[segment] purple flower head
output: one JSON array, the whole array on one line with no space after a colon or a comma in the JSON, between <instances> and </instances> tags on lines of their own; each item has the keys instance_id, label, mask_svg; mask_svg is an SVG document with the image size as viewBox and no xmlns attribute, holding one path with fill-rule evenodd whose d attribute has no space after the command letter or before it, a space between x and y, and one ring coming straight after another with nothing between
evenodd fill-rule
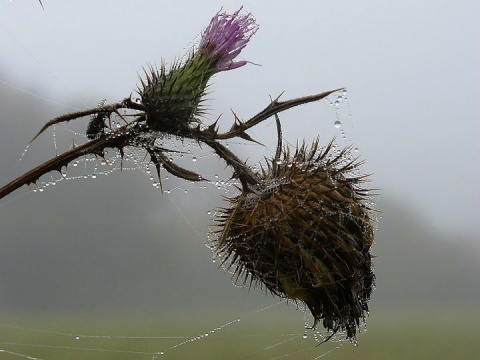
<instances>
[{"instance_id":1,"label":"purple flower head","mask_svg":"<svg viewBox=\"0 0 480 360\"><path fill-rule=\"evenodd\" d=\"M239 15L241 8L230 16L224 12L219 12L212 18L208 27L204 30L199 47L199 52L206 54L215 67L215 72L219 72L234 69L245 65L248 61L243 60L239 61L233 61L240 53L258 29L258 27L253 16L249 13L245 15Z\"/></svg>"}]
</instances>

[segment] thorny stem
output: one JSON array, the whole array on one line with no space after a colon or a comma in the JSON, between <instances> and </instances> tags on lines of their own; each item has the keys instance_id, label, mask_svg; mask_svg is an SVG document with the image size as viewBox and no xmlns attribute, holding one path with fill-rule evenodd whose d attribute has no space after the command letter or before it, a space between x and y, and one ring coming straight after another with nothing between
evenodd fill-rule
<instances>
[{"instance_id":1,"label":"thorny stem","mask_svg":"<svg viewBox=\"0 0 480 360\"><path fill-rule=\"evenodd\" d=\"M33 138L30 142L32 142L44 132L48 128L56 124L63 122L67 122L74 119L103 112L107 113L109 115L114 112L118 112L118 109L125 108L142 111L144 110L143 106L132 101L131 98L127 98L122 101L114 104L105 105L100 107L63 115L55 118L47 122Z\"/></svg>"},{"instance_id":2,"label":"thorny stem","mask_svg":"<svg viewBox=\"0 0 480 360\"><path fill-rule=\"evenodd\" d=\"M226 147L220 143L214 140L206 139L202 141L209 146L214 150L216 154L226 161L227 165L231 166L235 172L234 177L237 177L241 182L244 189L250 188L250 186L258 183L258 178L247 165L234 154Z\"/></svg>"},{"instance_id":3,"label":"thorny stem","mask_svg":"<svg viewBox=\"0 0 480 360\"><path fill-rule=\"evenodd\" d=\"M298 98L286 101L277 101L282 94L275 99L263 110L246 122L234 125L231 130L223 134L218 134L216 138L220 140L225 139L229 139L237 136L241 137L243 136L242 132L254 126L277 113L287 110L294 107L312 102L318 101L333 93L345 89L343 88L340 88L328 91L318 94Z\"/></svg>"},{"instance_id":4,"label":"thorny stem","mask_svg":"<svg viewBox=\"0 0 480 360\"><path fill-rule=\"evenodd\" d=\"M49 172L54 171L61 172L62 167L65 166L76 159L87 154L102 154L104 149L115 147L122 148L125 144L127 133L119 136L113 137L107 135L103 135L97 139L87 142L47 161L12 181L0 189L0 199L24 185L28 185L34 183L43 175Z\"/></svg>"},{"instance_id":5,"label":"thorny stem","mask_svg":"<svg viewBox=\"0 0 480 360\"><path fill-rule=\"evenodd\" d=\"M277 146L275 156L273 163L273 167L272 172L275 178L278 174L278 162L280 158L281 154L282 146L282 134L281 123L277 113L275 113L275 118L277 130Z\"/></svg>"},{"instance_id":6,"label":"thorny stem","mask_svg":"<svg viewBox=\"0 0 480 360\"><path fill-rule=\"evenodd\" d=\"M278 113L297 106L320 100L342 88L318 94L280 102L277 97L265 109L246 122L236 122L229 131L219 134L211 126L207 129L188 132L179 132L179 136L196 140L205 144L213 149L235 172L234 177L239 178L242 184L246 189L258 183L258 178L246 164L224 146L217 141L240 137L248 140L252 140L245 131L274 115ZM52 171L60 171L77 158L89 154L103 156L105 148L118 148L122 155L124 146L140 146L134 136L145 132L145 126L138 126L138 120L132 128L132 122L121 127L113 133L105 134L80 146L74 148L43 163L0 188L0 199L1 199L22 186L36 183L41 176ZM112 113L122 108L137 110L142 110L142 105L134 102L128 98L120 102L73 114L69 114L58 117L48 122L40 131L35 138L51 125L104 111ZM165 160L157 155L157 164L165 165ZM200 176L194 179L192 174L192 180L197 181L206 180ZM180 170L175 167L171 167L173 175ZM144 147L148 149L150 145ZM277 124L277 132L279 129Z\"/></svg>"}]
</instances>

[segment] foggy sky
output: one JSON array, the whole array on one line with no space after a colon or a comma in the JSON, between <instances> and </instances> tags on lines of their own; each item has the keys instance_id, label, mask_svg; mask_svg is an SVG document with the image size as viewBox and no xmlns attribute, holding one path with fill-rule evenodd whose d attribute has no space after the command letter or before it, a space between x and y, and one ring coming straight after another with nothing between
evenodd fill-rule
<instances>
[{"instance_id":1,"label":"foggy sky","mask_svg":"<svg viewBox=\"0 0 480 360\"><path fill-rule=\"evenodd\" d=\"M14 86L12 92L33 84L41 96L51 100L57 114L71 110L61 105L73 99L77 108L92 107L103 98L114 101L124 98L134 91L143 66L149 62L159 64L162 57L169 61L184 54L195 42L195 38L220 8L233 12L243 3L245 11L253 12L261 28L242 54L243 58L262 66L250 65L215 77L210 95L212 120L222 113L225 124L231 124L230 108L246 119L268 104L269 95L276 96L285 90L284 99L347 86L352 120L345 130L349 140L359 147L361 156L367 160L365 171L374 174L374 185L384 193L414 207L426 220L448 232L474 233L477 227L478 179L480 174L477 164L479 124L478 115L480 50L478 46L480 4L475 1L405 1L401 2L313 1L291 2L283 1L179 2L135 1L97 2L44 0L45 11L33 1L0 2L1 87ZM331 134L340 136L320 115L322 104L306 105L300 121L284 118L284 132L291 143L320 134L328 141ZM47 119L37 118L24 125L24 145ZM270 126L256 128L254 135L268 144L275 142L275 133ZM10 124L1 124L2 152L11 130ZM25 99L33 104L49 101L32 96ZM1 179L10 177L3 168ZM12 123L24 120L12 117Z\"/></svg>"},{"instance_id":2,"label":"foggy sky","mask_svg":"<svg viewBox=\"0 0 480 360\"><path fill-rule=\"evenodd\" d=\"M346 86L350 105L342 104L341 109L352 114L351 122L344 116L344 129L348 140L358 147L361 158L367 160L363 172L372 173L373 187L381 188L384 214L376 242L378 288L372 300L429 301L462 301L475 303L479 293L471 285L475 283L477 249L444 246L449 242L477 239L478 166L479 30L476 17L480 9L478 2L414 1L393 2L319 1L243 1L244 9L254 14L261 28L241 55L256 64L217 75L211 85L210 119L222 114L223 127L232 124L231 108L245 120L267 106L270 97L285 92L286 99ZM204 244L211 219L206 212L223 204L219 191L178 191L167 197L152 187L146 175L138 171L63 183L38 195L24 189L0 201L0 265L0 305L5 309L101 311L106 309L139 309L170 306L230 302L225 308L265 298L263 292L233 288L229 276L218 270ZM158 64L163 56L168 62L189 50L202 30L224 3L219 1L197 2L122 1L100 2L44 0L45 13L36 1L0 2L0 78L2 113L0 124L0 183L4 183L55 155L52 132L47 133L30 146L25 157L18 161L29 140L48 119L66 112L95 106L102 98L115 102L134 92L142 67L150 62ZM333 126L332 109L322 102L281 114L285 139L292 143L320 135L323 143L342 134ZM250 132L267 147L237 145L236 150L251 163L271 153L276 141L274 124L267 122ZM224 170L224 165L211 156L202 171L207 177ZM241 3L231 0L224 10L235 11ZM83 130L84 120L68 127ZM428 259L435 265L424 267Z\"/></svg>"}]
</instances>

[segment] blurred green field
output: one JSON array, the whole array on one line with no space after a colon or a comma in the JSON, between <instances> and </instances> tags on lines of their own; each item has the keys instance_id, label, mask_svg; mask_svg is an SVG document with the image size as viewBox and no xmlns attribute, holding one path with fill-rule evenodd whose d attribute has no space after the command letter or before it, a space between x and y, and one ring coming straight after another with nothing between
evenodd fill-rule
<instances>
[{"instance_id":1,"label":"blurred green field","mask_svg":"<svg viewBox=\"0 0 480 360\"><path fill-rule=\"evenodd\" d=\"M360 333L358 347L344 341L326 344L316 347L311 331L304 340L301 323L284 318L267 316L259 321L252 319L228 324L217 316L201 314L195 317L175 316L160 322L142 317L133 317L129 319L65 317L33 320L33 317L2 317L0 328L0 359L38 358L43 359L207 359L243 359L247 360L288 359L379 359L478 359L480 316L474 310L450 311L408 311L395 313L378 311L368 320L368 330ZM165 354L155 356L161 350ZM203 334L198 340L194 337Z\"/></svg>"}]
</instances>

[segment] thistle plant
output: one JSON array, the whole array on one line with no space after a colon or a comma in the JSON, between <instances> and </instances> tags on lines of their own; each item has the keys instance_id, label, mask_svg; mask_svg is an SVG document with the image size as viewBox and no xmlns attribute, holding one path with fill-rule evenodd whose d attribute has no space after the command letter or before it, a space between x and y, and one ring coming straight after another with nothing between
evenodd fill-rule
<instances>
[{"instance_id":1,"label":"thistle plant","mask_svg":"<svg viewBox=\"0 0 480 360\"><path fill-rule=\"evenodd\" d=\"M141 101L135 101L128 97L119 102L60 116L47 122L32 141L53 125L84 117L92 116L85 132L89 141L49 160L0 188L0 199L22 186L37 183L42 175L52 171L61 171L77 158L90 154L104 158L106 148L117 149L122 158L126 147L143 149L155 167L161 184L160 171L166 171L177 177L191 181L204 181L204 176L175 164L167 154L177 151L165 148L161 140L167 136L190 139L209 147L233 169L233 180L238 180L240 194L229 200L229 204L218 219L218 237L214 242L214 252L228 267L232 268L237 279L246 284L262 286L274 294L306 305L313 315L314 327L319 323L334 334L339 330L345 331L347 338L354 339L360 323L368 313L368 303L374 284L371 250L375 221L364 184L366 178L355 173L361 163L352 157L349 149L333 150L333 142L321 149L317 140L308 148L304 143L292 153L291 149L282 147L281 125L277 114L294 107L323 99L339 89L286 101L274 100L246 122L236 117L231 129L220 134L216 121L208 126L200 120L203 110L202 104L211 77L219 73L240 68L249 62L237 58L259 28L251 14L243 14L240 9L232 14L218 11L202 34L199 45L183 61L175 62L168 71L163 62L159 69L149 66L137 90ZM224 145L221 141L236 138L253 141L246 131L274 115L276 120L278 141L276 154L259 172L255 171ZM118 127L110 125L113 117L121 118L125 125Z\"/></svg>"}]
</instances>

